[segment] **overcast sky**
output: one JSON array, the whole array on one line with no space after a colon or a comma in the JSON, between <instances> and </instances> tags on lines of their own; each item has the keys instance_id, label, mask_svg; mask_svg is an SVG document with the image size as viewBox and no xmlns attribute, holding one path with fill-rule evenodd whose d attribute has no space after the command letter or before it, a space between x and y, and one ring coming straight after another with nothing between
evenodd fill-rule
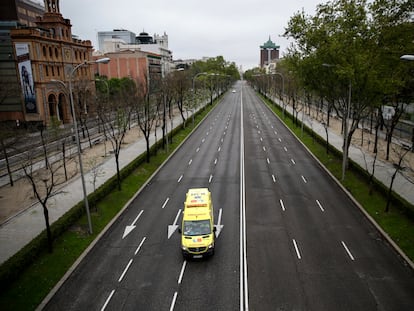
<instances>
[{"instance_id":1,"label":"overcast sky","mask_svg":"<svg viewBox=\"0 0 414 311\"><path fill-rule=\"evenodd\" d=\"M273 42L280 46L281 57L290 43L281 36L291 16L303 8L307 14L314 15L317 4L327 2L325 0L177 0L99 0L60 0L60 10L64 18L71 19L73 33L83 40L91 40L97 50L97 32L118 29L126 29L138 34L143 31L153 35L166 33L169 38L169 49L173 52L173 59L199 59L204 56L213 57L221 55L227 61L235 62L238 66L242 65L244 70L258 66L260 59L259 46L268 40L270 34Z\"/></svg>"}]
</instances>

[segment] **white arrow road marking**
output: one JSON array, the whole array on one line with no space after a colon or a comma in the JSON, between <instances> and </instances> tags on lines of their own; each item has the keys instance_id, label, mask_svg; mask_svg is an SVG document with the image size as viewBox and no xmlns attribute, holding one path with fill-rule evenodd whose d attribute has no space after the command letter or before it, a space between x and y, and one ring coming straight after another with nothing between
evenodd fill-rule
<instances>
[{"instance_id":1,"label":"white arrow road marking","mask_svg":"<svg viewBox=\"0 0 414 311\"><path fill-rule=\"evenodd\" d=\"M173 224L172 225L168 225L168 239L169 239L178 227L177 222L181 212L181 209L179 209Z\"/></svg>"},{"instance_id":2,"label":"white arrow road marking","mask_svg":"<svg viewBox=\"0 0 414 311\"><path fill-rule=\"evenodd\" d=\"M133 223L125 228L124 233L122 239L124 239L131 231L135 229L136 226L135 225L141 215L142 215L143 211L144 210L141 210L137 217L135 219Z\"/></svg>"},{"instance_id":3,"label":"white arrow road marking","mask_svg":"<svg viewBox=\"0 0 414 311\"><path fill-rule=\"evenodd\" d=\"M218 237L220 233L224 226L222 225L221 224L222 212L222 208L220 208L219 211L218 222L216 226L215 224L216 230L215 234L217 239L217 237Z\"/></svg>"}]
</instances>

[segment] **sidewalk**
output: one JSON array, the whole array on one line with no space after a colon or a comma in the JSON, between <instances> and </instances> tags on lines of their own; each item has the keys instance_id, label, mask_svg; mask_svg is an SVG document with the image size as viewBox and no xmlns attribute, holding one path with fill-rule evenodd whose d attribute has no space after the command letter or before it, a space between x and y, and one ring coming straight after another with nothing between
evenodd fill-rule
<instances>
[{"instance_id":1,"label":"sidewalk","mask_svg":"<svg viewBox=\"0 0 414 311\"><path fill-rule=\"evenodd\" d=\"M396 176L393 186L393 191L399 194L403 198L412 204L414 204L414 184L410 183L400 172ZM383 183L388 188L391 182L391 177L395 171L395 169L391 163L382 160L377 157L375 165L375 170L374 174L375 178ZM353 144L351 144L349 150L349 158L351 159L360 166L365 169L368 168L368 172L372 172L372 165L375 159L369 153L363 153L362 149L357 147ZM314 119L310 120L309 116L305 114L302 117L303 111L300 111L298 115L298 120L304 120L304 124L309 127L312 127L315 133L325 139L326 138L325 127ZM342 153L343 136L334 131L331 126L328 129L328 134L329 144L331 145ZM292 115L293 115L293 106L286 106L286 111ZM283 109L283 106L277 98L273 100ZM413 157L413 153L409 152L406 157Z\"/></svg>"},{"instance_id":2,"label":"sidewalk","mask_svg":"<svg viewBox=\"0 0 414 311\"><path fill-rule=\"evenodd\" d=\"M16 253L45 229L45 224L42 207L37 203L29 208L10 219L0 226L0 265ZM83 199L82 185L80 176L70 182L62 189L65 193L61 193L50 199L49 204L49 211L50 223L54 222L71 208ZM121 169L142 153L146 152L146 146L144 137L140 136L137 140L125 148L120 151L120 167ZM393 189L404 198L408 201L414 204L414 185L410 183L402 176L398 174L394 182ZM394 170L391 164L377 159L375 173L375 177L387 186L390 184L391 176ZM96 185L96 189L116 173L116 168L114 160L114 156L109 156L101 165L103 175L99 176ZM373 160L369 154L365 154L365 162L361 149L351 145L349 152L349 157L364 168L368 165L371 169ZM328 128L329 136L329 143L341 151L343 138L330 128ZM313 119L312 126L315 132L322 137L325 137L325 128ZM182 123L181 117L178 113L174 118L174 127L178 126ZM90 182L86 182L87 192L90 193L93 191L93 186ZM150 145L153 146L155 138L153 132L150 137ZM159 140L162 136L161 128L157 128L157 135ZM85 181L91 180L91 173L85 173ZM287 105L287 112L292 113L293 108ZM304 116L305 124L309 125L306 120L310 118L306 115ZM300 111L298 119L302 120L302 115Z\"/></svg>"},{"instance_id":3,"label":"sidewalk","mask_svg":"<svg viewBox=\"0 0 414 311\"><path fill-rule=\"evenodd\" d=\"M0 265L11 257L31 241L35 237L45 230L45 223L42 206L37 203L8 220L0 226ZM66 184L60 193L50 199L48 205L50 225L53 223L79 202L83 199L82 185L80 176L78 176ZM146 152L146 143L145 138L141 135L137 140L121 150L119 158L119 165L121 170L137 157ZM100 164L102 173L97 179L96 184L96 188L103 184L110 178L116 174L116 166L114 156L112 155L106 158L104 162ZM89 172L84 174L87 193L93 192L93 185L90 181L93 173ZM182 124L181 114L177 114L173 119L173 126L176 127ZM157 129L157 138L159 141L162 137L162 130L159 126ZM150 147L156 142L153 131L150 136Z\"/></svg>"}]
</instances>

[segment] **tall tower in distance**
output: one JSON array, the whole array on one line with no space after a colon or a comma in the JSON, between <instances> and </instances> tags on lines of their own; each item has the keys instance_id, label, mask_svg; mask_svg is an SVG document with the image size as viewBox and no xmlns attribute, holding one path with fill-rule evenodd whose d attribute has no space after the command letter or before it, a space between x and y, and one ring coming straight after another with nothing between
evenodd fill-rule
<instances>
[{"instance_id":1,"label":"tall tower in distance","mask_svg":"<svg viewBox=\"0 0 414 311\"><path fill-rule=\"evenodd\" d=\"M267 42L260 46L260 67L264 67L264 66L269 64L270 63L274 60L278 60L279 58L279 50L280 46L275 45L275 43L271 41L270 35L269 38Z\"/></svg>"}]
</instances>

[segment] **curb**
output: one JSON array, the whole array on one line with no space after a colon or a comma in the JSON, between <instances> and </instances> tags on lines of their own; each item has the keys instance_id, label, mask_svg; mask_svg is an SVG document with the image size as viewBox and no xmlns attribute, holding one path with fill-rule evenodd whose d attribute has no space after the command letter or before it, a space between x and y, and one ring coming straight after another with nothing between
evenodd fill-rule
<instances>
[{"instance_id":1,"label":"curb","mask_svg":"<svg viewBox=\"0 0 414 311\"><path fill-rule=\"evenodd\" d=\"M290 128L286 126L282 119L261 99L265 105L281 122L292 134L318 164L332 179L337 185L343 191L359 210L368 220L380 234L383 238L394 250L405 262L405 264L414 270L414 264L395 242L392 239L378 224L375 220L360 204L352 195L340 182L319 160L298 137Z\"/></svg>"},{"instance_id":2,"label":"curb","mask_svg":"<svg viewBox=\"0 0 414 311\"><path fill-rule=\"evenodd\" d=\"M217 106L221 102L221 98L218 103L209 112L193 129L189 134L176 148L167 158L156 170L138 190L133 196L104 228L99 234L92 242L84 251L67 271L64 275L52 289L46 297L42 301L35 310L37 311L41 311L49 302L70 276L75 270L81 262L90 252L100 240L102 237L124 212L129 206L158 173L170 159L191 136L194 132L204 121Z\"/></svg>"}]
</instances>

